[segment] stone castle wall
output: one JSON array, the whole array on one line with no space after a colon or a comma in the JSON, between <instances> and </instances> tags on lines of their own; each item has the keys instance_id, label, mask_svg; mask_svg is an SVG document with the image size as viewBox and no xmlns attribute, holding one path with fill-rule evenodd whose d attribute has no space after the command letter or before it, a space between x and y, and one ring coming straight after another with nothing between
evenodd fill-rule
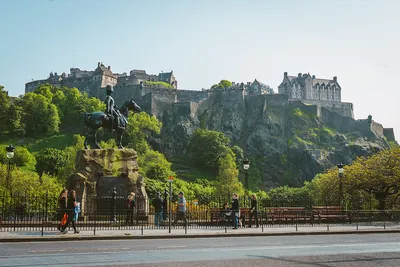
<instances>
[{"instance_id":1,"label":"stone castle wall","mask_svg":"<svg viewBox=\"0 0 400 267\"><path fill-rule=\"evenodd\" d=\"M383 124L378 123L373 121L370 126L371 130L377 137L384 138L384 129L382 125Z\"/></svg>"},{"instance_id":2,"label":"stone castle wall","mask_svg":"<svg viewBox=\"0 0 400 267\"><path fill-rule=\"evenodd\" d=\"M317 105L325 108L346 117L354 118L353 109L353 104L351 103L341 102L329 101L309 100L301 100L304 104L313 105Z\"/></svg>"},{"instance_id":3,"label":"stone castle wall","mask_svg":"<svg viewBox=\"0 0 400 267\"><path fill-rule=\"evenodd\" d=\"M388 141L394 142L395 140L394 129L392 128L386 128L382 129L384 130L384 135Z\"/></svg>"},{"instance_id":4,"label":"stone castle wall","mask_svg":"<svg viewBox=\"0 0 400 267\"><path fill-rule=\"evenodd\" d=\"M209 91L203 91L185 90L177 90L177 101L181 101L183 102L185 101L198 102L205 99L209 97Z\"/></svg>"}]
</instances>

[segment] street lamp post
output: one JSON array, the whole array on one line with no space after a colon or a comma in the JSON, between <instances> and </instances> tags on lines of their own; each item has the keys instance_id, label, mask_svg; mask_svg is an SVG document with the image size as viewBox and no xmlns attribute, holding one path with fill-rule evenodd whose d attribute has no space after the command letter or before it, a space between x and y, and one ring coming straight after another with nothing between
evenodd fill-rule
<instances>
[{"instance_id":1,"label":"street lamp post","mask_svg":"<svg viewBox=\"0 0 400 267\"><path fill-rule=\"evenodd\" d=\"M8 159L8 168L7 183L7 187L11 195L11 161L14 156L15 146L14 148L11 144L7 147L6 148L6 156Z\"/></svg>"},{"instance_id":2,"label":"street lamp post","mask_svg":"<svg viewBox=\"0 0 400 267\"><path fill-rule=\"evenodd\" d=\"M339 187L339 206L343 207L342 206L343 190L343 183L342 179L344 174L344 165L341 163L340 163L336 166L338 167L338 171Z\"/></svg>"},{"instance_id":3,"label":"street lamp post","mask_svg":"<svg viewBox=\"0 0 400 267\"><path fill-rule=\"evenodd\" d=\"M243 168L245 171L245 189L247 190L249 189L248 180L248 170L250 167L250 162L246 157L243 161Z\"/></svg>"}]
</instances>

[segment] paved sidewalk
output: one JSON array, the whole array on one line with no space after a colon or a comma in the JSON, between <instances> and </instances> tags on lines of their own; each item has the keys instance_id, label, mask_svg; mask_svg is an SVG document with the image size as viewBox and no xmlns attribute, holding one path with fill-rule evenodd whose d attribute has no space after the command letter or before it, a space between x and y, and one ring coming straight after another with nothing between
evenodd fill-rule
<instances>
[{"instance_id":1,"label":"paved sidewalk","mask_svg":"<svg viewBox=\"0 0 400 267\"><path fill-rule=\"evenodd\" d=\"M170 234L168 228L164 229L155 229L133 230L96 230L95 234L93 230L83 230L78 234L73 234L73 230L66 234L61 234L56 231L45 231L42 237L42 232L38 231L34 232L18 231L2 232L5 230L0 228L0 243L9 242L30 242L51 241L96 240L119 239L154 239L177 238L194 238L217 237L244 236L263 236L286 235L312 235L335 234L356 234L379 233L400 233L400 226L396 224L388 224L379 223L372 225L359 225L357 230L357 224L347 225L337 225L311 226L289 226L279 227L279 226L259 228L240 228L237 230L227 228L225 233L225 228L210 228L192 229L188 228L186 232L184 228L172 228Z\"/></svg>"}]
</instances>

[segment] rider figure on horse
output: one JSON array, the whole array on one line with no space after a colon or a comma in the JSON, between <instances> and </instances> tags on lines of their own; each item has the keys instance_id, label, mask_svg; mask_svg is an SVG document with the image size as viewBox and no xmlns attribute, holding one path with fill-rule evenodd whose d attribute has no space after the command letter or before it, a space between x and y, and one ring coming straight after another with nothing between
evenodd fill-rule
<instances>
[{"instance_id":1,"label":"rider figure on horse","mask_svg":"<svg viewBox=\"0 0 400 267\"><path fill-rule=\"evenodd\" d=\"M113 92L113 88L111 85L107 85L106 88L106 96L105 100L106 108L105 112L108 118L110 119L111 123L111 127L113 130L115 124L116 127L114 128L118 129L119 127L119 113L115 108L115 102L112 96L111 96Z\"/></svg>"}]
</instances>

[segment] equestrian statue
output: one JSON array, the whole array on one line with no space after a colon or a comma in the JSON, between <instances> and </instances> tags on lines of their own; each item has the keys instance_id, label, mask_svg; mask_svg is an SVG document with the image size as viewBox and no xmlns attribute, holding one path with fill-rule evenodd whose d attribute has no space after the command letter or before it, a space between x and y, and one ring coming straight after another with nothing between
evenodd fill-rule
<instances>
[{"instance_id":1,"label":"equestrian statue","mask_svg":"<svg viewBox=\"0 0 400 267\"><path fill-rule=\"evenodd\" d=\"M107 85L106 90L106 96L105 100L106 108L105 112L100 111L91 113L85 113L83 114L85 125L90 129L85 137L84 147L88 150L88 141L92 144L94 144L94 148L101 149L98 143L97 138L97 131L102 127L111 131L115 131L116 137L115 136L116 143L119 149L123 149L122 142L122 136L128 124L128 116L130 110L134 112L140 112L141 108L131 99L127 100L120 108L115 107L115 102L112 96L113 90L112 86Z\"/></svg>"}]
</instances>

